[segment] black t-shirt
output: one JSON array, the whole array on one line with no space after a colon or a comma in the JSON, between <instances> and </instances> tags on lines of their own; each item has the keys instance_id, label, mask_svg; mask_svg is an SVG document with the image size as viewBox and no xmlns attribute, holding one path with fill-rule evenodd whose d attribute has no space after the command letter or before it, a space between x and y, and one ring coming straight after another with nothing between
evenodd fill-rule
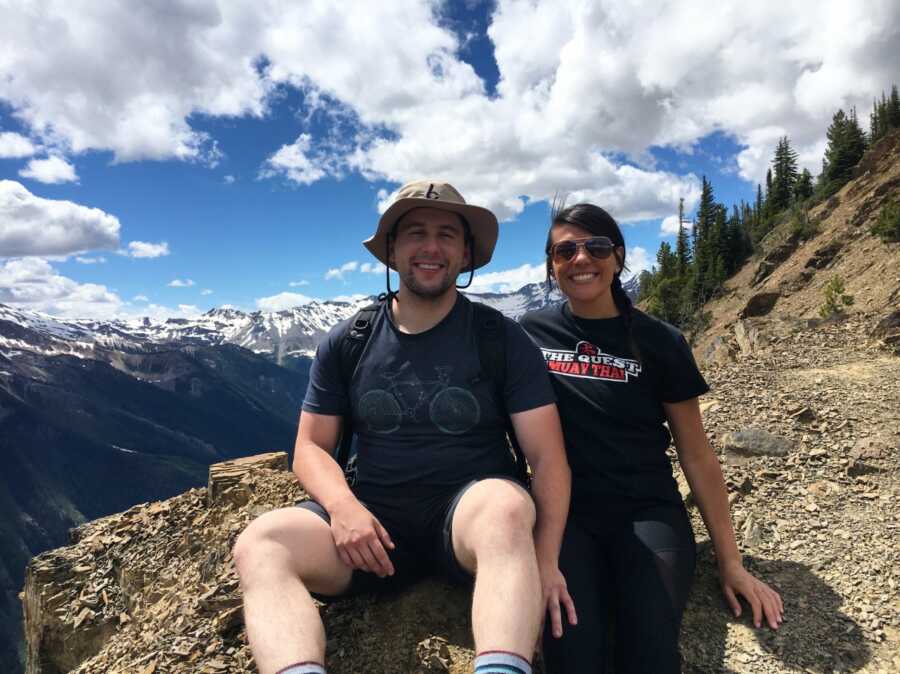
<instances>
[{"instance_id":1,"label":"black t-shirt","mask_svg":"<svg viewBox=\"0 0 900 674\"><path fill-rule=\"evenodd\" d=\"M471 302L460 294L453 308L441 322L423 333L407 334L398 331L386 302L374 319L369 338L347 391L341 380L340 339L346 331L346 322L336 326L318 346L303 407L305 411L328 415L351 415L357 439L357 484L397 485L414 483L424 485L453 485L491 474L514 474L514 462L505 439L505 414L537 408L556 401L541 354L519 325L510 319L502 320L506 342L506 371L504 401L498 401L494 383L482 379Z\"/></svg>"},{"instance_id":2,"label":"black t-shirt","mask_svg":"<svg viewBox=\"0 0 900 674\"><path fill-rule=\"evenodd\" d=\"M612 517L652 503L681 502L666 452L670 442L662 402L681 402L709 391L682 333L670 325L634 309L631 330L641 358L632 354L624 318L584 319L573 316L568 303L530 313L522 318L522 325L541 349L557 395L569 462L573 473L572 514L596 529L606 514Z\"/></svg>"}]
</instances>

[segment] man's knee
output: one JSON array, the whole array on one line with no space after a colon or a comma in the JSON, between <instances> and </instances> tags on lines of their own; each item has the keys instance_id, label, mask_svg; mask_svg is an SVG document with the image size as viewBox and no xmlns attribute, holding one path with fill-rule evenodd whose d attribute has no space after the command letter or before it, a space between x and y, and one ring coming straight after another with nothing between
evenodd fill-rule
<instances>
[{"instance_id":1,"label":"man's knee","mask_svg":"<svg viewBox=\"0 0 900 674\"><path fill-rule=\"evenodd\" d=\"M252 521L239 536L233 548L235 566L242 577L261 567L285 569L302 576L308 558L315 563L325 551L319 549L333 544L328 525L314 514L295 508L288 508L269 512Z\"/></svg>"},{"instance_id":2,"label":"man's knee","mask_svg":"<svg viewBox=\"0 0 900 674\"><path fill-rule=\"evenodd\" d=\"M462 517L459 523L461 538L465 539L466 545L476 551L483 547L531 545L536 515L533 501L525 489L507 480L491 479L480 482L472 487L462 498L458 509Z\"/></svg>"}]
</instances>

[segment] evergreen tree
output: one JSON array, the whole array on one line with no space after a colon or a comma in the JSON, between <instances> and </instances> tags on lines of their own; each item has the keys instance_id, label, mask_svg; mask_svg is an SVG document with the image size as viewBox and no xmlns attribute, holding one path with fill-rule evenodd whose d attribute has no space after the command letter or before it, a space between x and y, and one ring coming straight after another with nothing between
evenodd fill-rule
<instances>
[{"instance_id":1,"label":"evergreen tree","mask_svg":"<svg viewBox=\"0 0 900 674\"><path fill-rule=\"evenodd\" d=\"M865 136L858 123L854 109L849 117L840 108L834 115L826 134L828 141L825 153L823 176L823 185L827 195L836 191L851 178L853 168L861 158L865 150Z\"/></svg>"},{"instance_id":2,"label":"evergreen tree","mask_svg":"<svg viewBox=\"0 0 900 674\"><path fill-rule=\"evenodd\" d=\"M813 193L813 187L812 176L808 169L804 168L800 174L794 187L794 201L798 203L802 202L811 197Z\"/></svg>"},{"instance_id":3,"label":"evergreen tree","mask_svg":"<svg viewBox=\"0 0 900 674\"><path fill-rule=\"evenodd\" d=\"M678 211L679 225L676 242L676 247L675 251L677 266L677 276L683 280L686 278L691 259L691 255L687 231L684 225L684 198L680 198Z\"/></svg>"},{"instance_id":4,"label":"evergreen tree","mask_svg":"<svg viewBox=\"0 0 900 674\"><path fill-rule=\"evenodd\" d=\"M898 88L896 84L892 85L891 95L887 104L887 117L889 128L900 128L900 94L898 94Z\"/></svg>"},{"instance_id":5,"label":"evergreen tree","mask_svg":"<svg viewBox=\"0 0 900 674\"><path fill-rule=\"evenodd\" d=\"M770 213L774 215L785 209L790 205L798 177L797 162L797 153L791 148L788 136L783 136L778 142L772 164L774 170L768 199L770 206Z\"/></svg>"}]
</instances>

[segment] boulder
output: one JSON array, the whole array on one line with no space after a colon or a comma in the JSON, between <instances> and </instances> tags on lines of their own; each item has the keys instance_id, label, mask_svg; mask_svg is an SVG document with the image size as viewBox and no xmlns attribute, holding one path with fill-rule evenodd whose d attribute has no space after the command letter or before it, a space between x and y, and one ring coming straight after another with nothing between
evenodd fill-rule
<instances>
[{"instance_id":1,"label":"boulder","mask_svg":"<svg viewBox=\"0 0 900 674\"><path fill-rule=\"evenodd\" d=\"M743 430L726 433L721 440L723 449L726 453L741 457L772 456L786 456L791 448L791 443L786 439L759 428L751 427Z\"/></svg>"},{"instance_id":2,"label":"boulder","mask_svg":"<svg viewBox=\"0 0 900 674\"><path fill-rule=\"evenodd\" d=\"M880 340L884 345L895 353L900 355L900 309L896 309L882 318L873 330L872 335L874 338Z\"/></svg>"},{"instance_id":3,"label":"boulder","mask_svg":"<svg viewBox=\"0 0 900 674\"><path fill-rule=\"evenodd\" d=\"M748 321L738 321L734 327L734 332L735 338L742 355L750 355L758 351L760 347L764 346L768 343L766 339L758 326L752 324Z\"/></svg>"},{"instance_id":4,"label":"boulder","mask_svg":"<svg viewBox=\"0 0 900 674\"><path fill-rule=\"evenodd\" d=\"M780 293L776 292L762 292L752 296L741 311L739 315L740 318L745 318L763 316L767 315L773 308L775 304L780 297Z\"/></svg>"}]
</instances>

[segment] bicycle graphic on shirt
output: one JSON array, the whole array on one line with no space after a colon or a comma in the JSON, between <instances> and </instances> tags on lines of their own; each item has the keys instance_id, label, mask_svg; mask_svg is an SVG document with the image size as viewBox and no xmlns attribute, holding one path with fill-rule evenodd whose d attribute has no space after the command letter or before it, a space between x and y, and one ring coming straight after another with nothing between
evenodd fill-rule
<instances>
[{"instance_id":1,"label":"bicycle graphic on shirt","mask_svg":"<svg viewBox=\"0 0 900 674\"><path fill-rule=\"evenodd\" d=\"M377 433L388 434L398 431L404 420L419 421L426 407L431 422L444 433L458 435L471 430L480 420L480 405L470 390L450 385L451 366L435 366L436 379L421 380L414 374L401 379L400 372L383 372L379 374L387 381L386 389L372 389L359 399L358 414L365 422L369 431Z\"/></svg>"}]
</instances>

